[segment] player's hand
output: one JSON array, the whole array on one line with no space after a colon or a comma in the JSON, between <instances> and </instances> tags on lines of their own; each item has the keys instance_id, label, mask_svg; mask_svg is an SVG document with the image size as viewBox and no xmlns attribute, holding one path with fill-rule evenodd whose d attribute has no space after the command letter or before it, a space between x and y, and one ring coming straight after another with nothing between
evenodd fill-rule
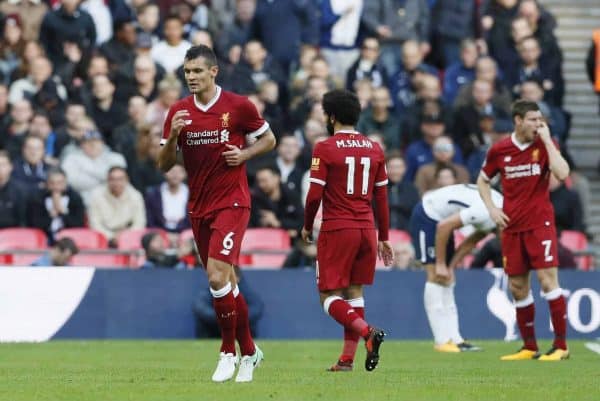
<instances>
[{"instance_id":1,"label":"player's hand","mask_svg":"<svg viewBox=\"0 0 600 401\"><path fill-rule=\"evenodd\" d=\"M228 166L238 166L242 164L246 161L245 153L238 147L234 145L228 144L226 142L225 146L229 149L221 154L225 157L226 162Z\"/></svg>"},{"instance_id":2,"label":"player's hand","mask_svg":"<svg viewBox=\"0 0 600 401\"><path fill-rule=\"evenodd\" d=\"M309 231L304 227L303 226L301 233L302 240L309 244L313 243L312 233Z\"/></svg>"},{"instance_id":3,"label":"player's hand","mask_svg":"<svg viewBox=\"0 0 600 401\"><path fill-rule=\"evenodd\" d=\"M170 137L178 137L182 129L186 124L186 120L190 113L186 110L179 110L175 112L172 118L171 122Z\"/></svg>"},{"instance_id":4,"label":"player's hand","mask_svg":"<svg viewBox=\"0 0 600 401\"><path fill-rule=\"evenodd\" d=\"M378 257L382 260L383 260L385 266L391 266L394 260L394 252L391 244L390 241L378 241Z\"/></svg>"},{"instance_id":5,"label":"player's hand","mask_svg":"<svg viewBox=\"0 0 600 401\"><path fill-rule=\"evenodd\" d=\"M510 220L508 216L502 211L502 209L494 207L489 211L490 213L490 217L499 228L502 229L506 228Z\"/></svg>"},{"instance_id":6,"label":"player's hand","mask_svg":"<svg viewBox=\"0 0 600 401\"><path fill-rule=\"evenodd\" d=\"M450 276L450 272L448 266L444 263L436 263L435 266L435 275L440 278L447 278Z\"/></svg>"},{"instance_id":7,"label":"player's hand","mask_svg":"<svg viewBox=\"0 0 600 401\"><path fill-rule=\"evenodd\" d=\"M551 141L551 134L548 126L546 122L544 120L541 127L537 129L537 133L545 144Z\"/></svg>"}]
</instances>

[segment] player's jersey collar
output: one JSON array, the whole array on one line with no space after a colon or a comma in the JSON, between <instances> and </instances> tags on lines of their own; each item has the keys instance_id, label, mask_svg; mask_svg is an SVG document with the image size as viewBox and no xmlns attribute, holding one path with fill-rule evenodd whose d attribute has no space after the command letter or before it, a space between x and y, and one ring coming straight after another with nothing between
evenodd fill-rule
<instances>
[{"instance_id":1,"label":"player's jersey collar","mask_svg":"<svg viewBox=\"0 0 600 401\"><path fill-rule=\"evenodd\" d=\"M341 134L358 134L358 132L354 130L338 130L340 131L336 131L334 135Z\"/></svg>"},{"instance_id":2,"label":"player's jersey collar","mask_svg":"<svg viewBox=\"0 0 600 401\"><path fill-rule=\"evenodd\" d=\"M523 151L533 144L533 142L527 143L520 143L516 137L516 133L514 131L511 135L511 140L514 145L521 151Z\"/></svg>"},{"instance_id":3,"label":"player's jersey collar","mask_svg":"<svg viewBox=\"0 0 600 401\"><path fill-rule=\"evenodd\" d=\"M206 112L217 102L220 97L221 93L221 87L217 85L216 86L216 91L215 95L207 104L203 104L198 101L195 96L196 95L192 95L195 106L200 110L204 112Z\"/></svg>"}]
</instances>

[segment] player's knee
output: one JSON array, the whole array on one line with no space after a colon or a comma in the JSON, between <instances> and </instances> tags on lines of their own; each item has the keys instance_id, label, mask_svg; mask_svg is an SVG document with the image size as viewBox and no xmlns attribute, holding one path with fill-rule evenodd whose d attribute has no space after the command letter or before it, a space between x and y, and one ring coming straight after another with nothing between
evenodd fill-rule
<instances>
[{"instance_id":1,"label":"player's knee","mask_svg":"<svg viewBox=\"0 0 600 401\"><path fill-rule=\"evenodd\" d=\"M229 275L219 271L213 271L215 272L211 272L208 276L208 280L210 287L214 290L218 290L224 287L230 282L229 279Z\"/></svg>"},{"instance_id":2,"label":"player's knee","mask_svg":"<svg viewBox=\"0 0 600 401\"><path fill-rule=\"evenodd\" d=\"M528 295L529 291L529 287L526 283L522 283L517 281L511 281L510 284L510 289L512 294L515 299L522 299L526 297Z\"/></svg>"}]
</instances>

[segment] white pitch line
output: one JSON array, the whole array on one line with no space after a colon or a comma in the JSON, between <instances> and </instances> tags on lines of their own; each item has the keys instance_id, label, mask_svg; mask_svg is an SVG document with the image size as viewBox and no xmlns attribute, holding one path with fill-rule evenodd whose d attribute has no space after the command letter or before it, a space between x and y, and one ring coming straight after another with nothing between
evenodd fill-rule
<instances>
[{"instance_id":1,"label":"white pitch line","mask_svg":"<svg viewBox=\"0 0 600 401\"><path fill-rule=\"evenodd\" d=\"M586 348L598 354L600 354L600 343L596 343L588 342L589 343L585 343Z\"/></svg>"}]
</instances>

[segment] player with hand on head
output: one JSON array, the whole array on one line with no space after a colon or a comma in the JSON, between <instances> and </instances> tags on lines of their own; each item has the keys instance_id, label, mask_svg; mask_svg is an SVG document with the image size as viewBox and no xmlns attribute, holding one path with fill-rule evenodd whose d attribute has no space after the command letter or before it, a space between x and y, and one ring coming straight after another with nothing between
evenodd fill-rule
<instances>
[{"instance_id":1,"label":"player with hand on head","mask_svg":"<svg viewBox=\"0 0 600 401\"><path fill-rule=\"evenodd\" d=\"M477 187L471 184L459 184L447 186L425 193L421 202L414 207L410 222L410 231L416 253L416 260L424 266L427 274L427 280L424 291L424 306L435 341L434 350L441 352L481 351L481 348L466 342L460 334L458 313L454 296L455 278L454 270L457 265L473 248L477 243L496 227L478 193ZM471 226L475 230L460 245L455 253L453 231L465 226ZM495 205L502 206L502 195L493 189L492 198Z\"/></svg>"},{"instance_id":2,"label":"player with hand on head","mask_svg":"<svg viewBox=\"0 0 600 401\"><path fill-rule=\"evenodd\" d=\"M311 234L316 213L323 201L323 219L317 244L317 283L324 311L344 327L344 347L338 362L327 370L334 371L350 371L353 367L353 361L360 337L365 340L366 354L365 368L368 372L376 368L379 360L379 348L384 339L385 332L368 324L364 319L365 302L362 287L373 283L376 261L378 255L388 267L393 261L393 249L388 239L389 225L389 214L387 192L387 177L384 154L379 145L356 131L354 127L362 110L359 101L353 93L345 90L335 90L325 94L322 101L328 131L331 137L315 145L310 172L310 186L306 201L304 226L302 230L302 238L308 242L312 242ZM376 232L372 202L375 197L379 239Z\"/></svg>"},{"instance_id":3,"label":"player with hand on head","mask_svg":"<svg viewBox=\"0 0 600 401\"><path fill-rule=\"evenodd\" d=\"M211 380L220 382L233 378L238 361L235 344L237 338L242 356L236 382L252 381L254 368L262 361L263 353L254 343L250 332L247 304L238 288L233 266L237 265L242 239L250 217L250 196L244 162L275 148L275 136L249 100L245 97L223 90L215 83L218 67L216 56L210 47L199 45L190 48L184 57L184 75L191 95L178 101L170 108L164 125L162 147L158 161L159 166L164 173L176 164L178 149L182 153L190 187L188 207L194 235L202 262L206 270L222 338L219 362ZM246 147L247 136L255 142Z\"/></svg>"},{"instance_id":4,"label":"player with hand on head","mask_svg":"<svg viewBox=\"0 0 600 401\"><path fill-rule=\"evenodd\" d=\"M549 195L549 179L551 174L563 181L569 174L569 167L551 136L550 131L537 103L523 100L513 103L512 114L516 131L509 137L494 144L489 150L477 182L480 194L492 218L503 231L501 237L504 269L509 278L509 284L516 308L517 322L524 344L517 353L503 356L501 360L521 360L538 359L542 361L557 361L570 357L566 341L566 305L564 296L558 280L558 255L554 211ZM530 273L534 269L542 290L542 296L548 301L555 338L551 349L544 355L539 355L534 326L535 306L530 287ZM496 174L500 174L504 197L503 207L499 208L492 200L490 181Z\"/></svg>"}]
</instances>

